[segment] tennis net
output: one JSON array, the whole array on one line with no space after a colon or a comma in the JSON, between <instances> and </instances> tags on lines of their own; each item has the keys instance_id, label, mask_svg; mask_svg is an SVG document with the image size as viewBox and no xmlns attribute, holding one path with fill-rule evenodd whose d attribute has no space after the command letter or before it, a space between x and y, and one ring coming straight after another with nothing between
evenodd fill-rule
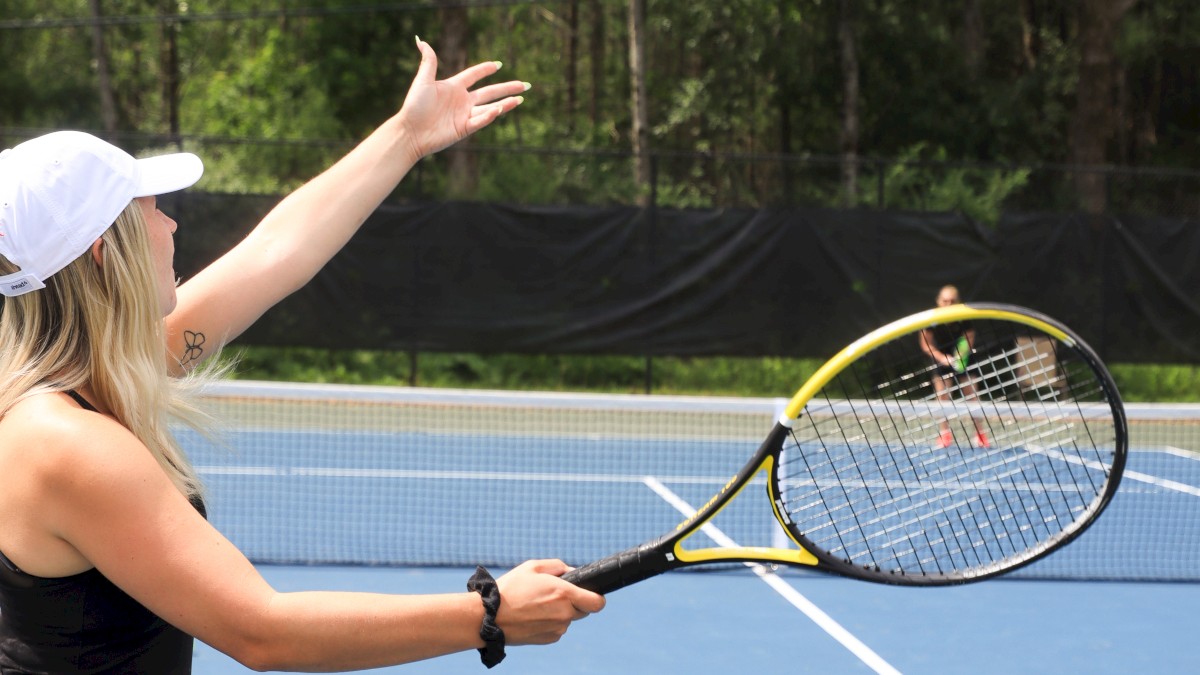
<instances>
[{"instance_id":1,"label":"tennis net","mask_svg":"<svg viewBox=\"0 0 1200 675\"><path fill-rule=\"evenodd\" d=\"M257 563L509 567L529 558L554 557L579 565L664 533L681 521L680 505L702 506L747 461L776 420L787 399L503 392L226 381L208 391L205 404L226 425L214 443L182 428L177 432L207 486L211 521ZM1200 404L1128 404L1131 456L1120 490L1099 522L1066 548L1009 576L1026 578L1200 581L1194 561L1200 553ZM786 545L765 500L750 492L733 501L712 524L741 545ZM750 490L766 488L763 477Z\"/></svg>"}]
</instances>

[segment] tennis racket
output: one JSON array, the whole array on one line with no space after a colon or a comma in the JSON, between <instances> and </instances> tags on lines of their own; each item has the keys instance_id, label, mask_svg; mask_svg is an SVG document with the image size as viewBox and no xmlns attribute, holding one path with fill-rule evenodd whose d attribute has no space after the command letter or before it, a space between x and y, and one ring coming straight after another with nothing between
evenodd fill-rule
<instances>
[{"instance_id":1,"label":"tennis racket","mask_svg":"<svg viewBox=\"0 0 1200 675\"><path fill-rule=\"evenodd\" d=\"M965 373L971 349L970 343L965 335L958 339L956 346L956 355L952 365L955 372L960 374Z\"/></svg>"},{"instance_id":2,"label":"tennis racket","mask_svg":"<svg viewBox=\"0 0 1200 675\"><path fill-rule=\"evenodd\" d=\"M677 568L723 562L782 564L822 570L869 581L912 586L948 585L983 580L1028 564L1073 541L1101 514L1118 487L1128 450L1124 409L1110 374L1090 347L1067 327L1042 314L1011 305L977 304L935 308L888 324L855 341L818 369L794 396L750 461L707 503L666 535L568 572L564 579L604 594ZM691 539L761 473L766 473L767 503L790 541L782 547L705 547L705 535ZM973 362L977 383L970 394L939 399L935 392L936 366L918 346L921 331L937 324L970 321L975 331ZM942 422L973 432L977 421L986 425L992 446L935 448Z\"/></svg>"}]
</instances>

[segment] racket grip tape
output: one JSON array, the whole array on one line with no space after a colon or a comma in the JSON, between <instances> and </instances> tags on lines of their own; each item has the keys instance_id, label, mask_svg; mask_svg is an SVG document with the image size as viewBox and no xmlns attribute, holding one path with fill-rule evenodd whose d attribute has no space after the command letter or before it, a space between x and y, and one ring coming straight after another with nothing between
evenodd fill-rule
<instances>
[{"instance_id":1,"label":"racket grip tape","mask_svg":"<svg viewBox=\"0 0 1200 675\"><path fill-rule=\"evenodd\" d=\"M670 569L669 559L659 550L659 542L650 542L593 562L565 573L562 578L578 586L603 595L640 581L656 576Z\"/></svg>"}]
</instances>

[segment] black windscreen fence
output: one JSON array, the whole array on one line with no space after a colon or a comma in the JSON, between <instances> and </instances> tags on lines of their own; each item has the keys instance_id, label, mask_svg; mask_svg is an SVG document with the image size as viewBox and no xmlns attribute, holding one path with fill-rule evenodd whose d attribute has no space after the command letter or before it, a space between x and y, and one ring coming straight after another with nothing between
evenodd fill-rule
<instances>
[{"instance_id":1,"label":"black windscreen fence","mask_svg":"<svg viewBox=\"0 0 1200 675\"><path fill-rule=\"evenodd\" d=\"M377 210L350 244L308 285L272 310L243 337L242 343L337 348L497 353L771 356L827 357L853 339L885 322L931 306L942 284L956 284L964 300L1014 303L1040 310L1071 326L1108 360L1128 362L1200 362L1200 223L1162 218L1012 213L990 226L958 214L819 209L676 210L659 208L562 206L540 207L454 202L384 206ZM176 269L185 279L239 240L277 199L187 192L159 200L178 221Z\"/></svg>"}]
</instances>

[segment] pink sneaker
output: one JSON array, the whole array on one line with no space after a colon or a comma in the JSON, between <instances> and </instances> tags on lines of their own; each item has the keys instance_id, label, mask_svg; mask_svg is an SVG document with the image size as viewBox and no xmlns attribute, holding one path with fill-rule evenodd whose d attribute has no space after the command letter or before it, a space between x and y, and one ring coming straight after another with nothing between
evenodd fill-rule
<instances>
[{"instance_id":1,"label":"pink sneaker","mask_svg":"<svg viewBox=\"0 0 1200 675\"><path fill-rule=\"evenodd\" d=\"M979 432L972 438L972 445L976 448L990 448L990 443L985 433Z\"/></svg>"},{"instance_id":2,"label":"pink sneaker","mask_svg":"<svg viewBox=\"0 0 1200 675\"><path fill-rule=\"evenodd\" d=\"M942 432L935 446L936 449L944 449L952 445L954 441L952 433L948 430Z\"/></svg>"}]
</instances>

